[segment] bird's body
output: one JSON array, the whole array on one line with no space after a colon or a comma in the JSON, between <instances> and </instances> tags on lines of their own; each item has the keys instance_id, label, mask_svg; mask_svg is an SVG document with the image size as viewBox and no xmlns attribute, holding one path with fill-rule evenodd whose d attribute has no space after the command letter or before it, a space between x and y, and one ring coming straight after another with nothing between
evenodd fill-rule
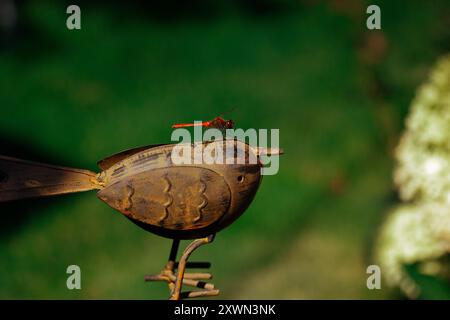
<instances>
[{"instance_id":1,"label":"bird's body","mask_svg":"<svg viewBox=\"0 0 450 320\"><path fill-rule=\"evenodd\" d=\"M50 196L83 191L98 190L97 194L100 199L146 230L172 239L189 239L203 237L221 230L239 217L252 201L261 181L259 154L261 150L250 146L240 141L231 139L185 145L191 155L188 163L178 164L174 163L172 154L178 144L155 145L136 148L124 151L99 161L100 173L96 174L88 170L69 168L0 156L0 202L36 197ZM199 161L198 148L222 150L222 161L211 162Z\"/></svg>"},{"instance_id":2,"label":"bird's body","mask_svg":"<svg viewBox=\"0 0 450 320\"><path fill-rule=\"evenodd\" d=\"M124 151L99 161L101 172L97 174L88 170L70 168L33 162L4 156L0 156L0 202L36 197L51 196L82 191L97 190L97 197L138 225L148 231L174 240L169 260L163 272L156 276L149 276L147 280L158 280L167 281L171 290L171 299L181 299L181 284L200 287L208 290L191 292L187 295L191 297L219 294L212 284L205 286L201 279L210 279L210 274L194 274L188 279L183 279L189 255L200 245L211 242L215 233L228 226L240 216L250 204L254 197L262 179L259 155L282 154L282 150L276 149L255 148L237 140L230 139L182 145L178 144L155 145L136 148ZM185 239L196 239L185 251L181 259L177 275L175 276L176 263L175 262L179 241ZM176 156L180 156L180 149L185 161L179 163ZM217 160L204 160L208 155Z\"/></svg>"},{"instance_id":3,"label":"bird's body","mask_svg":"<svg viewBox=\"0 0 450 320\"><path fill-rule=\"evenodd\" d=\"M236 219L248 206L252 200L259 186L261 179L259 162L239 164L235 154L228 154L224 151L225 159L224 164L193 163L180 165L173 163L171 154L176 145L162 145L142 150L125 158L108 167L97 176L102 188L98 193L98 197L112 207L121 212L144 229L165 237L181 239L187 239L203 237L219 231ZM249 152L253 152L249 146L239 141L230 140L225 143L233 146L237 154L242 154L242 159L247 156L247 163L251 156L256 159L257 155L249 156ZM219 142L203 142L204 146L214 144L223 144ZM229 157L233 157L234 164L226 164ZM191 154L195 153L195 146L190 144Z\"/></svg>"}]
</instances>

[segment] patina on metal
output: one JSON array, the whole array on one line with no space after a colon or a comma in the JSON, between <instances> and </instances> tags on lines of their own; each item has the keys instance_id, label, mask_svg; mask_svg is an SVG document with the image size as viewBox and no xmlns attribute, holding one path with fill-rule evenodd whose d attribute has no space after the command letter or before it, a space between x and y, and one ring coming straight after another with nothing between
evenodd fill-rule
<instances>
[{"instance_id":1,"label":"patina on metal","mask_svg":"<svg viewBox=\"0 0 450 320\"><path fill-rule=\"evenodd\" d=\"M55 166L0 156L0 202L33 197L39 197L90 190L98 190L97 197L123 214L134 223L148 231L167 238L174 239L168 262L160 274L145 277L145 281L164 281L168 283L171 294L170 299L176 299L218 295L219 291L212 284L203 282L212 278L210 273L185 273L186 268L195 267L209 267L210 263L191 263L187 261L192 252L202 245L212 242L216 233L229 225L243 213L252 201L262 180L260 155L281 154L282 150L276 149L254 148L240 141L230 140L209 141L187 145L191 161L182 164L174 163L172 154L178 145L171 144L146 146L124 151L99 161L98 165L103 170L98 174L85 170ZM207 147L223 155L223 161L209 163L198 161L198 146L202 150ZM176 258L180 240L195 239L184 251L178 264ZM203 289L197 291L181 292L182 284Z\"/></svg>"}]
</instances>

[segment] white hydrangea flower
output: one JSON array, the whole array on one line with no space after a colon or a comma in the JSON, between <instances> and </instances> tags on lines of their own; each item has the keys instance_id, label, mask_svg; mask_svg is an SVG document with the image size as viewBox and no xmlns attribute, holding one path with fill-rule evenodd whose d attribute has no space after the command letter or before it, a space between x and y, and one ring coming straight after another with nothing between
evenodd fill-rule
<instances>
[{"instance_id":1,"label":"white hydrangea flower","mask_svg":"<svg viewBox=\"0 0 450 320\"><path fill-rule=\"evenodd\" d=\"M429 82L419 88L418 93L412 103L410 114L406 120L406 129L396 150L397 165L394 174L394 182L398 188L401 199L407 203L401 205L390 212L379 234L375 255L377 260L389 285L400 287L409 297L414 298L420 293L420 289L405 272L403 266L409 264L436 259L450 253L450 55L439 60L431 75ZM435 265L429 264L428 272L436 272L440 269Z\"/></svg>"},{"instance_id":2,"label":"white hydrangea flower","mask_svg":"<svg viewBox=\"0 0 450 320\"><path fill-rule=\"evenodd\" d=\"M436 259L448 253L450 249L450 216L448 207L444 206L440 203L428 203L424 202L419 204L407 204L401 205L390 212L386 220L379 236L376 254L376 259L379 263L383 274L389 286L399 286L409 297L414 298L420 293L420 288L416 286L413 280L408 277L403 268L404 265L409 264Z\"/></svg>"}]
</instances>

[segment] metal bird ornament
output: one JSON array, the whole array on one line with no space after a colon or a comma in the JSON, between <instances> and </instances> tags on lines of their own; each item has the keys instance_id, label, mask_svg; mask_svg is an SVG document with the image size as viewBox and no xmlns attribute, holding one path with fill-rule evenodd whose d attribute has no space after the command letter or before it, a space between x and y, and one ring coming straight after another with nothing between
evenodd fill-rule
<instances>
[{"instance_id":1,"label":"metal bird ornament","mask_svg":"<svg viewBox=\"0 0 450 320\"><path fill-rule=\"evenodd\" d=\"M220 293L213 284L204 282L213 277L208 273L185 273L186 268L204 267L209 268L210 264L203 262L188 262L189 255L201 245L212 242L215 234L235 221L246 209L253 199L262 179L260 171L262 164L259 158L262 154L269 155L282 154L279 149L256 148L237 140L208 141L185 145L183 151L192 151L190 157L194 160L197 147L213 147L222 152L225 160L221 163L200 163L180 164L174 163L172 154L179 144L169 144L145 146L121 152L97 162L102 172L97 174L88 170L77 169L33 162L4 156L0 156L0 202L36 197L50 196L92 190L97 190L97 197L120 212L137 225L148 231L173 240L168 262L160 274L146 276L145 281L164 281L168 283L170 291L170 299L176 300L188 297L213 296ZM178 263L176 262L179 240L196 239L187 246ZM181 292L182 285L194 286L201 290ZM257 159L251 164L250 158Z\"/></svg>"}]
</instances>

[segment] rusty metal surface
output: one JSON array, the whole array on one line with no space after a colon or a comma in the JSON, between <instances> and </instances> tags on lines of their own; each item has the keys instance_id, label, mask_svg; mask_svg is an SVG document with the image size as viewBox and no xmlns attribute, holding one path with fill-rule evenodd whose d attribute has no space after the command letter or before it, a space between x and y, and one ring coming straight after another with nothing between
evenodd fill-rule
<instances>
[{"instance_id":1,"label":"rusty metal surface","mask_svg":"<svg viewBox=\"0 0 450 320\"><path fill-rule=\"evenodd\" d=\"M228 211L231 200L231 194L230 189L223 177L213 171L204 168L186 167L170 167L151 170L127 177L109 186L98 192L99 198L132 219L148 224L172 230L184 230L205 228L218 220Z\"/></svg>"},{"instance_id":2,"label":"rusty metal surface","mask_svg":"<svg viewBox=\"0 0 450 320\"><path fill-rule=\"evenodd\" d=\"M193 161L188 164L173 164L172 153L177 145L154 145L127 150L103 159L98 164L102 171L98 174L85 170L57 166L0 156L0 202L33 197L38 197L99 189L97 196L110 206L123 214L134 223L146 230L162 236L174 239L168 262L160 274L145 277L146 281L166 281L171 292L170 299L194 298L219 295L219 291L210 283L203 281L212 279L211 273L185 273L186 269L192 267L211 267L209 262L187 262L193 251L205 244L212 242L215 234L236 220L246 209L253 199L262 180L260 156L265 155L283 154L281 149L254 148L240 141L231 139L222 141L211 141L187 145ZM225 158L223 163L199 163L195 161L198 155L195 151L199 144L206 148L220 143ZM195 239L185 250L177 264L176 258L179 244L181 239ZM199 288L202 290L182 292L182 285ZM220 147L215 152L220 153Z\"/></svg>"},{"instance_id":3,"label":"rusty metal surface","mask_svg":"<svg viewBox=\"0 0 450 320\"><path fill-rule=\"evenodd\" d=\"M99 174L97 179L105 187L98 192L98 197L106 203L146 230L169 238L190 239L205 237L222 229L230 224L242 214L251 202L261 182L260 163L256 161L252 164L248 163L251 157L257 160L257 152L242 142L233 140L225 142L234 144L236 152L231 154L225 154L225 164L207 164L206 163L182 165L172 163L171 154L175 145L163 145L139 151L125 158L117 157L118 161ZM236 164L226 164L228 157ZM236 163L238 157L242 157L240 165ZM192 157L194 157L194 145L192 145ZM204 142L205 146L212 142Z\"/></svg>"},{"instance_id":4,"label":"rusty metal surface","mask_svg":"<svg viewBox=\"0 0 450 320\"><path fill-rule=\"evenodd\" d=\"M97 162L97 164L101 170L106 170L112 166L113 165L123 160L132 155L140 152L146 150L156 147L164 145L165 144L152 144L154 145L150 145L138 147L126 150L105 158Z\"/></svg>"},{"instance_id":5,"label":"rusty metal surface","mask_svg":"<svg viewBox=\"0 0 450 320\"><path fill-rule=\"evenodd\" d=\"M27 198L42 197L70 193L92 190L102 188L97 182L95 173L88 170L70 168L66 167L51 165L30 161L3 156L0 156L0 202L3 202Z\"/></svg>"}]
</instances>

